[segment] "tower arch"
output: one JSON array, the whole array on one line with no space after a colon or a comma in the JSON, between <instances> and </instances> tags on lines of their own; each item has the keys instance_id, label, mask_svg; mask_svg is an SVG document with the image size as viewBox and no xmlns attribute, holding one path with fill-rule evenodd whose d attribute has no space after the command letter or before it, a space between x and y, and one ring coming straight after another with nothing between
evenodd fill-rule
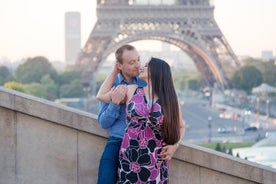
<instances>
[{"instance_id":1,"label":"tower arch","mask_svg":"<svg viewBox=\"0 0 276 184\"><path fill-rule=\"evenodd\" d=\"M114 52L117 48L123 44L141 40L156 40L166 42L176 46L189 55L195 64L205 84L211 86L215 83L223 88L229 88L229 80L233 73L240 67L240 63L216 23L213 16L214 6L210 5L209 0L176 0L171 4L142 4L135 4L136 0L106 0L102 1L98 0L97 13L98 19L84 47L80 53L76 65L76 69L82 73L83 85L92 85L94 77L93 73L97 70L99 63L103 61L110 53Z\"/></svg>"}]
</instances>

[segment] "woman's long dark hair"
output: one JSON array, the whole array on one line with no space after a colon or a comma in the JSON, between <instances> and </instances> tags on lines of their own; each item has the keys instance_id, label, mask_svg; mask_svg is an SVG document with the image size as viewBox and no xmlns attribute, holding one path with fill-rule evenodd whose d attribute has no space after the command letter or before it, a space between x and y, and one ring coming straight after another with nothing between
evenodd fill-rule
<instances>
[{"instance_id":1,"label":"woman's long dark hair","mask_svg":"<svg viewBox=\"0 0 276 184\"><path fill-rule=\"evenodd\" d=\"M151 58L148 64L148 68L149 80L152 86L152 90L151 99L156 95L158 96L164 117L164 121L162 129L162 134L163 140L166 144L170 144L170 145L174 144L179 141L180 137L179 110L179 106L175 89L170 68L170 66L163 60L156 58Z\"/></svg>"}]
</instances>

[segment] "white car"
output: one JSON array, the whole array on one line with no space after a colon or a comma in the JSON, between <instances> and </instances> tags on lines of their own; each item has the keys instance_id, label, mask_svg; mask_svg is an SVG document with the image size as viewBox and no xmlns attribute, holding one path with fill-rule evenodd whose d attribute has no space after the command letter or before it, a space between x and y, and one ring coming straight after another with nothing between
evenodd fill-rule
<instances>
[{"instance_id":1,"label":"white car","mask_svg":"<svg viewBox=\"0 0 276 184\"><path fill-rule=\"evenodd\" d=\"M218 133L229 133L233 130L229 127L219 127L217 130Z\"/></svg>"}]
</instances>

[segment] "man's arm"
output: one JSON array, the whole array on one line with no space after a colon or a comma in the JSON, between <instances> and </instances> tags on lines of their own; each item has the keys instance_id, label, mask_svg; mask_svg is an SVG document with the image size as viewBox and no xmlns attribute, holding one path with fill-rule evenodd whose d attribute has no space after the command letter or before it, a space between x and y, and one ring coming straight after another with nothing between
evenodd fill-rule
<instances>
[{"instance_id":1,"label":"man's arm","mask_svg":"<svg viewBox=\"0 0 276 184\"><path fill-rule=\"evenodd\" d=\"M118 105L116 105L111 102L108 104L109 103L100 102L100 108L98 116L98 121L101 127L105 129L112 127L112 126L119 117L120 115L120 106Z\"/></svg>"}]
</instances>

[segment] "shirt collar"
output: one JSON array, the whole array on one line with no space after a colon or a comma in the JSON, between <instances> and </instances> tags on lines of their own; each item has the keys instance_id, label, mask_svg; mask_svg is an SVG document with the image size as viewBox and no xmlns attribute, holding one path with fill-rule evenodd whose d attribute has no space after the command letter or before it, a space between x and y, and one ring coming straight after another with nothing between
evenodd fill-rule
<instances>
[{"instance_id":1,"label":"shirt collar","mask_svg":"<svg viewBox=\"0 0 276 184\"><path fill-rule=\"evenodd\" d=\"M129 82L126 81L121 73L118 74L119 83L122 84L122 83L129 84L136 84L138 80L138 77L133 77L131 81Z\"/></svg>"}]
</instances>

